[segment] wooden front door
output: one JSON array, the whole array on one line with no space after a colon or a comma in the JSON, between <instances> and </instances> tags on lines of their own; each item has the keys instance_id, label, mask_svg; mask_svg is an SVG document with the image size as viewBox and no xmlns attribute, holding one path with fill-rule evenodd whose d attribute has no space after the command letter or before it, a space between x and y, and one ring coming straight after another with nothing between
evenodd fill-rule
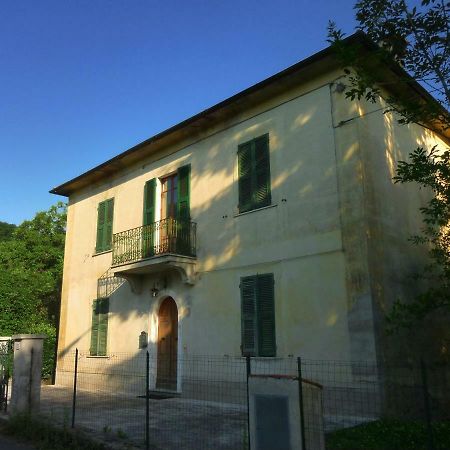
<instances>
[{"instance_id":1,"label":"wooden front door","mask_svg":"<svg viewBox=\"0 0 450 450\"><path fill-rule=\"evenodd\" d=\"M162 303L159 310L158 319L158 342L157 365L157 376L156 387L159 389L176 390L177 386L177 352L178 330L178 313L176 303L172 298L168 297Z\"/></svg>"}]
</instances>

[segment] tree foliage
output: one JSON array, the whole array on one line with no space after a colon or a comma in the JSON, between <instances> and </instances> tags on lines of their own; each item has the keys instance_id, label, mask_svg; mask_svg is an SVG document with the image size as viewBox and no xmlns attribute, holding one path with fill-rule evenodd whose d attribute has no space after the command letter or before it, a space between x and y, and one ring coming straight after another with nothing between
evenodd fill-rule
<instances>
[{"instance_id":1,"label":"tree foliage","mask_svg":"<svg viewBox=\"0 0 450 450\"><path fill-rule=\"evenodd\" d=\"M16 227L15 225L0 221L0 241L2 241L6 240L10 238L13 232Z\"/></svg>"},{"instance_id":2,"label":"tree foliage","mask_svg":"<svg viewBox=\"0 0 450 450\"><path fill-rule=\"evenodd\" d=\"M356 18L359 24L357 28L365 33L378 46L368 59L357 47L349 48L343 41L344 33L336 28L334 23L330 22L328 32L329 40L334 46L344 66L353 68L353 72L348 71L350 84L346 94L351 99L364 98L374 103L381 94L393 110L400 114L400 123L418 123L441 131L450 128L450 118L448 112L450 105L450 3L443 0L422 0L419 6L409 6L406 0L361 0L355 4ZM411 90L405 89L410 83L410 77L416 80L430 92L434 98L425 99L411 94ZM404 77L399 70L395 81L386 81L386 66L401 67L405 70Z\"/></svg>"},{"instance_id":3,"label":"tree foliage","mask_svg":"<svg viewBox=\"0 0 450 450\"><path fill-rule=\"evenodd\" d=\"M348 76L348 87L345 95L351 99L365 99L374 103L382 96L388 105L385 112L395 112L400 124L416 123L439 133L447 131L450 127L450 24L450 2L443 0L423 0L411 6L406 0L360 0L355 6L358 29L364 32L376 45L369 58L358 46L347 46L343 33L330 21L328 33L329 38ZM417 277L427 281L429 289L407 303L395 302L388 319L392 327L409 326L441 307L450 311L450 148L444 144L440 147L427 148L420 147L410 152L408 161L400 161L395 179L395 183L416 183L432 192L431 200L421 210L424 225L421 234L410 238L414 244L429 248L430 262ZM411 88L412 77L433 95L417 95ZM394 71L396 75L393 79L386 77L386 66Z\"/></svg>"},{"instance_id":4,"label":"tree foliage","mask_svg":"<svg viewBox=\"0 0 450 450\"><path fill-rule=\"evenodd\" d=\"M51 372L56 336L56 325L58 321L62 274L66 218L66 205L60 202L44 212L38 212L32 220L25 221L15 228L10 238L0 242L0 335L10 335L20 333L44 333L48 335L45 345L44 366L44 372L47 376Z\"/></svg>"}]
</instances>

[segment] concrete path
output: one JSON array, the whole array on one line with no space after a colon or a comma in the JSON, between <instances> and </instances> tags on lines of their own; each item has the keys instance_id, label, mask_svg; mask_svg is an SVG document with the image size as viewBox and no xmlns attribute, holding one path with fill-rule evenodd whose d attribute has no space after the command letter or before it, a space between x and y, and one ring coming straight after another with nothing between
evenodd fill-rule
<instances>
[{"instance_id":1,"label":"concrete path","mask_svg":"<svg viewBox=\"0 0 450 450\"><path fill-rule=\"evenodd\" d=\"M16 440L9 437L4 436L0 434L0 450L37 450L33 447L28 444L21 443Z\"/></svg>"}]
</instances>

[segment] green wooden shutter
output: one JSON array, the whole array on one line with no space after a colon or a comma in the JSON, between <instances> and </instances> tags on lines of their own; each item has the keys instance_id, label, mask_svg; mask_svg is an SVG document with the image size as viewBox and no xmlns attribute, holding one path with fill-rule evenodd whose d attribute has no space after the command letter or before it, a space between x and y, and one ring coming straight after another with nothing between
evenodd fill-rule
<instances>
[{"instance_id":1,"label":"green wooden shutter","mask_svg":"<svg viewBox=\"0 0 450 450\"><path fill-rule=\"evenodd\" d=\"M156 191L156 178L147 181L144 187L144 202L143 223L144 227L142 235L142 257L148 257L154 255L155 251L154 247L155 241L155 225L154 227L155 219Z\"/></svg>"},{"instance_id":2,"label":"green wooden shutter","mask_svg":"<svg viewBox=\"0 0 450 450\"><path fill-rule=\"evenodd\" d=\"M177 253L185 255L191 255L190 223L190 170L191 168L189 164L178 168L178 182L177 191L178 195L177 214L177 220L175 234L176 232L176 249Z\"/></svg>"},{"instance_id":3,"label":"green wooden shutter","mask_svg":"<svg viewBox=\"0 0 450 450\"><path fill-rule=\"evenodd\" d=\"M98 311L98 300L94 300L93 302L92 309L92 317L91 334L90 355L92 356L96 356L98 352L98 322L99 318Z\"/></svg>"},{"instance_id":4,"label":"green wooden shutter","mask_svg":"<svg viewBox=\"0 0 450 450\"><path fill-rule=\"evenodd\" d=\"M241 289L241 322L242 342L241 346L243 356L257 356L257 333L256 310L256 278L253 276L241 278L240 291Z\"/></svg>"},{"instance_id":5,"label":"green wooden shutter","mask_svg":"<svg viewBox=\"0 0 450 450\"><path fill-rule=\"evenodd\" d=\"M156 193L156 179L154 178L146 182L144 189L144 210L143 225L149 225L155 223L155 215Z\"/></svg>"},{"instance_id":6,"label":"green wooden shutter","mask_svg":"<svg viewBox=\"0 0 450 450\"><path fill-rule=\"evenodd\" d=\"M239 145L238 152L238 175L239 197L239 212L244 212L252 209L252 194L253 190L252 173L252 142Z\"/></svg>"},{"instance_id":7,"label":"green wooden shutter","mask_svg":"<svg viewBox=\"0 0 450 450\"><path fill-rule=\"evenodd\" d=\"M99 203L98 208L97 230L96 247L96 252L100 252L112 249L111 248L113 226L114 204L114 199L110 199Z\"/></svg>"},{"instance_id":8,"label":"green wooden shutter","mask_svg":"<svg viewBox=\"0 0 450 450\"><path fill-rule=\"evenodd\" d=\"M91 336L90 355L93 356L106 356L107 344L108 321L109 305L109 298L104 298L102 299L97 299L93 301L92 314Z\"/></svg>"},{"instance_id":9,"label":"green wooden shutter","mask_svg":"<svg viewBox=\"0 0 450 450\"><path fill-rule=\"evenodd\" d=\"M270 178L270 164L269 141L269 135L267 134L253 140L253 145L254 169L253 176L254 180L253 187L254 185L253 196L253 207L258 208L270 205L271 201Z\"/></svg>"},{"instance_id":10,"label":"green wooden shutter","mask_svg":"<svg viewBox=\"0 0 450 450\"><path fill-rule=\"evenodd\" d=\"M106 356L107 344L108 321L109 305L109 298L105 298L98 300L99 304L98 325L98 339L97 356Z\"/></svg>"},{"instance_id":11,"label":"green wooden shutter","mask_svg":"<svg viewBox=\"0 0 450 450\"><path fill-rule=\"evenodd\" d=\"M104 250L108 250L111 249L112 239L113 227L114 205L114 198L105 201L105 214L104 237Z\"/></svg>"},{"instance_id":12,"label":"green wooden shutter","mask_svg":"<svg viewBox=\"0 0 450 450\"><path fill-rule=\"evenodd\" d=\"M258 326L258 352L259 356L264 356L268 357L272 356L276 356L275 321L274 296L274 281L273 274L257 275L256 291Z\"/></svg>"},{"instance_id":13,"label":"green wooden shutter","mask_svg":"<svg viewBox=\"0 0 450 450\"><path fill-rule=\"evenodd\" d=\"M101 202L98 206L97 232L96 247L96 252L100 252L104 250L104 235L106 216L106 202Z\"/></svg>"},{"instance_id":14,"label":"green wooden shutter","mask_svg":"<svg viewBox=\"0 0 450 450\"><path fill-rule=\"evenodd\" d=\"M177 217L178 219L189 220L190 218L190 169L191 169L190 165L185 165L178 169L178 194Z\"/></svg>"}]
</instances>

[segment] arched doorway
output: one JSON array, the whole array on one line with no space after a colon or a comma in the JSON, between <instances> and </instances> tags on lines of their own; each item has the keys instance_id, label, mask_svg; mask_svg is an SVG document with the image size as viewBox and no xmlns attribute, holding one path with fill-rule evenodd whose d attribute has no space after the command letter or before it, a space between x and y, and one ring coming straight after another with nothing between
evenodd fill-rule
<instances>
[{"instance_id":1,"label":"arched doorway","mask_svg":"<svg viewBox=\"0 0 450 450\"><path fill-rule=\"evenodd\" d=\"M167 297L160 305L158 316L158 334L157 357L157 373L156 388L160 389L173 390L177 390L177 371L178 317L178 310L175 302L171 297Z\"/></svg>"}]
</instances>

